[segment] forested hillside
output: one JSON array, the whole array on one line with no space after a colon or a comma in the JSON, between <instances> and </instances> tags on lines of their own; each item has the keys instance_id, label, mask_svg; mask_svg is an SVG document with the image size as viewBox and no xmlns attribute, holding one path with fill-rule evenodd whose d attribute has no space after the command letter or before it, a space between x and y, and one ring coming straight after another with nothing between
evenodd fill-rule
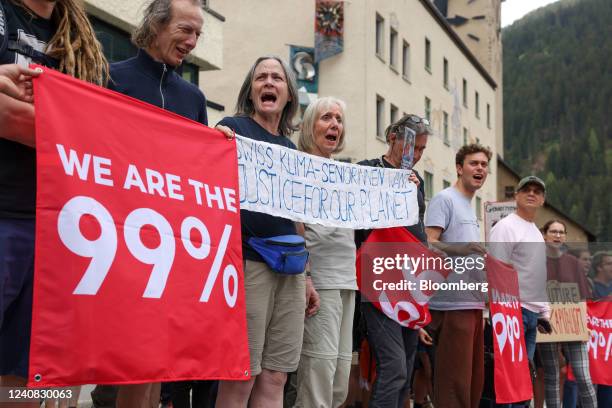
<instances>
[{"instance_id":1,"label":"forested hillside","mask_svg":"<svg viewBox=\"0 0 612 408\"><path fill-rule=\"evenodd\" d=\"M504 159L523 175L534 171L546 181L548 188L548 200L572 217L583 223L598 236L598 241L612 241L612 66L612 0L562 0L542 9L536 10L503 31L504 63Z\"/></svg>"}]
</instances>

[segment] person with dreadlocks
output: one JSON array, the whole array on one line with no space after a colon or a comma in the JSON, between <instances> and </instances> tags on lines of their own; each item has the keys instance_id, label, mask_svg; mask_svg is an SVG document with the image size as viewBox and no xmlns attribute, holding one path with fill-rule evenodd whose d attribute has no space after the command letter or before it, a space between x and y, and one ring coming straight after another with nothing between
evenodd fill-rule
<instances>
[{"instance_id":1,"label":"person with dreadlocks","mask_svg":"<svg viewBox=\"0 0 612 408\"><path fill-rule=\"evenodd\" d=\"M2 107L0 139L0 386L24 386L28 375L28 365L32 303L36 178L36 163L34 129L34 108L26 103L31 102L31 84L28 79L35 74L30 70L18 70L10 65L4 65L1 70L10 71L9 76L0 74L3 85L0 89L0 107ZM0 0L0 64L16 64L26 69L31 62L51 67L80 79L103 86L108 79L108 65L81 3L76 0ZM18 403L19 407L38 407L38 403ZM4 107L12 108L16 114L4 115Z\"/></svg>"}]
</instances>

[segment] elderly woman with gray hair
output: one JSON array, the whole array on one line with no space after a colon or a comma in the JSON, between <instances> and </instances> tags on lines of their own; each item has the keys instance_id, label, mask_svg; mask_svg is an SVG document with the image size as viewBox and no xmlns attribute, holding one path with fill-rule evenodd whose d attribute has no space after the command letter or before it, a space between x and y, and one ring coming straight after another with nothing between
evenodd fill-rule
<instances>
[{"instance_id":1,"label":"elderly woman with gray hair","mask_svg":"<svg viewBox=\"0 0 612 408\"><path fill-rule=\"evenodd\" d=\"M283 401L283 389L288 373L297 370L301 352L305 309L307 315L314 314L318 307L318 297L309 279L304 276L305 256L290 263L277 263L270 260L285 247L301 242L303 249L304 238L297 236L295 224L290 220L266 214L241 210L245 287L251 379L244 381L220 381L216 407L243 407L247 406L281 408ZM297 147L287 138L296 128L292 121L299 107L298 94L295 80L290 70L280 58L273 56L265 56L257 59L248 72L240 90L234 116L225 118L218 124L230 128L238 134L245 137L294 149Z\"/></svg>"},{"instance_id":2,"label":"elderly woman with gray hair","mask_svg":"<svg viewBox=\"0 0 612 408\"><path fill-rule=\"evenodd\" d=\"M302 351L297 376L297 392L296 407L340 407L347 397L352 354L352 331L356 289L355 254L354 231L350 229L324 226L316 224L305 224L303 228L307 248L310 254L307 270L320 297L321 304L319 312L305 321ZM325 97L312 102L305 111L298 146L300 150L318 156L329 159L344 148L345 140L345 102L332 97Z\"/></svg>"}]
</instances>

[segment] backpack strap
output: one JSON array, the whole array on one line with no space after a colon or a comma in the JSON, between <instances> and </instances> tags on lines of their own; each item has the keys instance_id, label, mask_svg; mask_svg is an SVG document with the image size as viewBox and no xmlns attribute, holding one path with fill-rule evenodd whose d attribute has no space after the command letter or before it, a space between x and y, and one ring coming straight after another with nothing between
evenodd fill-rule
<instances>
[{"instance_id":1,"label":"backpack strap","mask_svg":"<svg viewBox=\"0 0 612 408\"><path fill-rule=\"evenodd\" d=\"M21 43L15 40L9 39L7 49L14 52L28 57L34 62L50 67L57 67L59 64L59 60L49 56L46 54L35 49L29 45Z\"/></svg>"}]
</instances>

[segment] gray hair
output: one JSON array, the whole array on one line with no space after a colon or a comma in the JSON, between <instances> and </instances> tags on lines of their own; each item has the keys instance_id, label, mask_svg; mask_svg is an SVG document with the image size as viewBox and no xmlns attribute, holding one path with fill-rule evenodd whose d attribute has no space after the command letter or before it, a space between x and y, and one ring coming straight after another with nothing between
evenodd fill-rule
<instances>
[{"instance_id":1,"label":"gray hair","mask_svg":"<svg viewBox=\"0 0 612 408\"><path fill-rule=\"evenodd\" d=\"M293 73L287 65L279 56L267 55L258 58L249 70L240 89L236 105L235 111L235 116L252 116L255 112L253 101L250 98L255 69L263 61L271 59L278 61L284 72L286 79L290 101L288 101L283 110L279 124L278 130L281 135L288 136L298 128L293 122L293 118L297 112L299 107L299 100L296 81Z\"/></svg>"},{"instance_id":2,"label":"gray hair","mask_svg":"<svg viewBox=\"0 0 612 408\"><path fill-rule=\"evenodd\" d=\"M321 112L329 109L335 105L341 108L342 114L342 118L343 128L336 148L333 153L337 153L343 150L345 142L346 118L345 120L346 103L339 99L332 97L322 97L310 103L304 113L301 131L298 142L298 146L299 150L307 152L313 152L315 144L314 137L314 124L319 119Z\"/></svg>"},{"instance_id":3,"label":"gray hair","mask_svg":"<svg viewBox=\"0 0 612 408\"><path fill-rule=\"evenodd\" d=\"M140 48L145 49L151 46L161 29L165 27L171 20L172 16L172 4L173 0L152 0L147 6L144 12L144 15L138 27L133 31L131 39L133 44ZM191 0L192 4L203 7L202 0Z\"/></svg>"},{"instance_id":4,"label":"gray hair","mask_svg":"<svg viewBox=\"0 0 612 408\"><path fill-rule=\"evenodd\" d=\"M385 131L385 137L387 142L389 142L389 138L392 133L396 133L401 129L399 128L407 127L414 131L418 135L430 135L433 133L428 123L424 122L427 120L422 118L417 115L411 114L405 115L397 121L388 126Z\"/></svg>"}]
</instances>

